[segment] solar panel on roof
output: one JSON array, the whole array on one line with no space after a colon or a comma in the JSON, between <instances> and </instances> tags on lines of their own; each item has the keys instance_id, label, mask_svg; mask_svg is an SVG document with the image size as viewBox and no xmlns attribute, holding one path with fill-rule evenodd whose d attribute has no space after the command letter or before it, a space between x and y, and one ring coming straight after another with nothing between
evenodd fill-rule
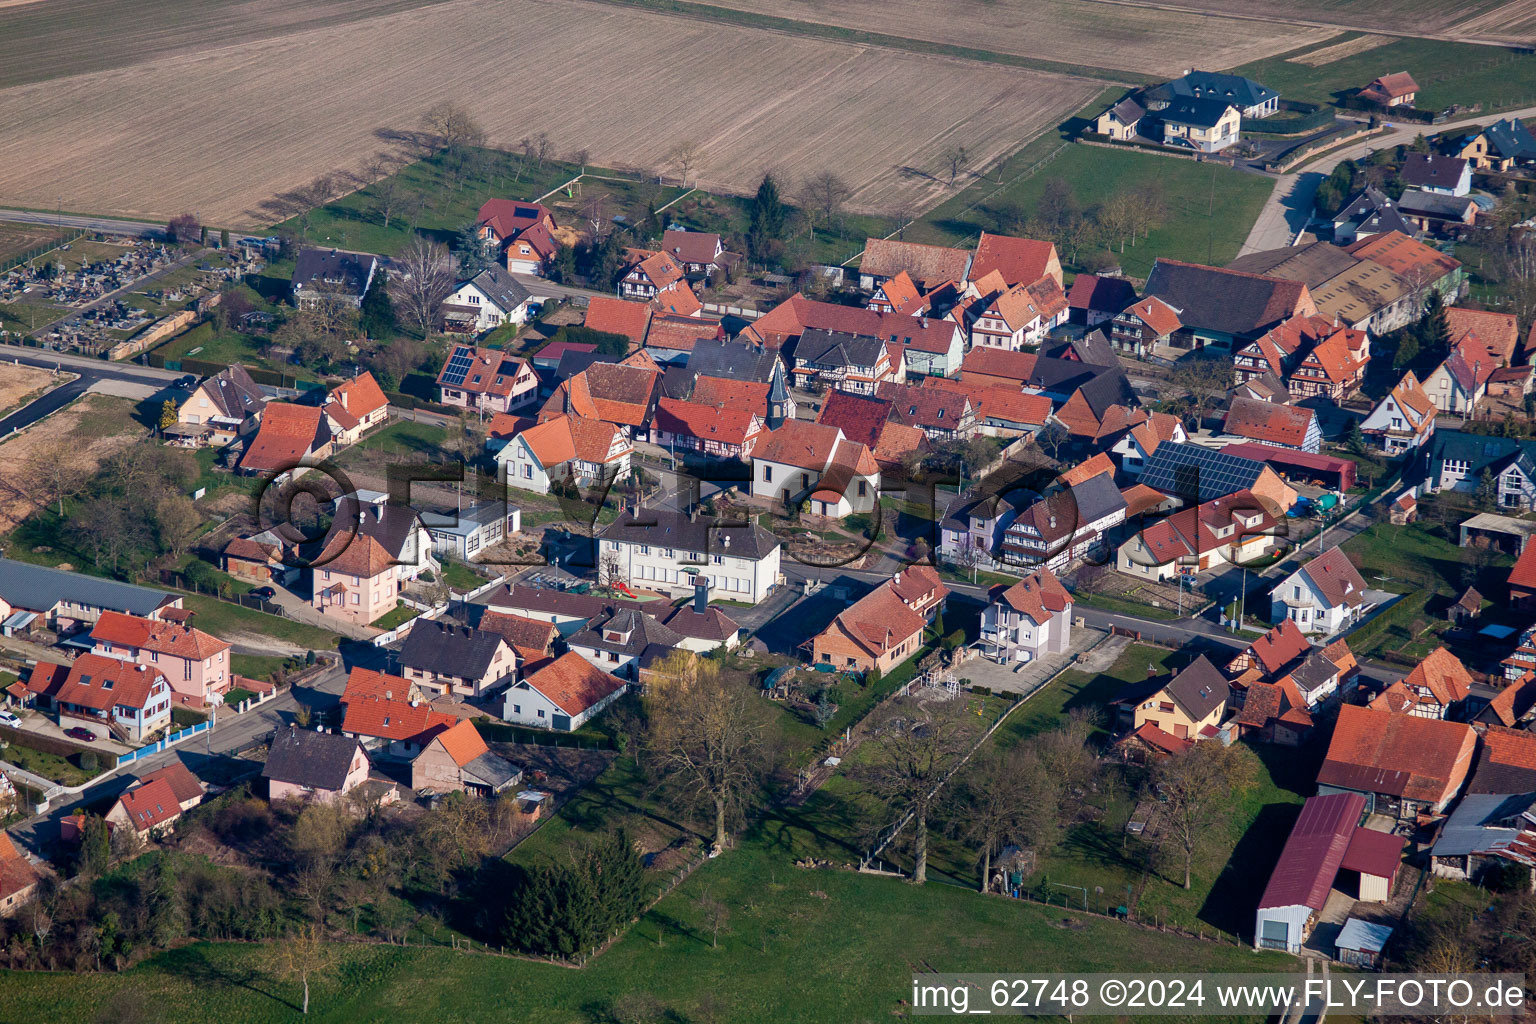
<instances>
[{"instance_id":1,"label":"solar panel on roof","mask_svg":"<svg viewBox=\"0 0 1536 1024\"><path fill-rule=\"evenodd\" d=\"M448 385L462 385L470 368L474 362L473 356L460 350L455 352L449 361L443 373L442 382Z\"/></svg>"}]
</instances>

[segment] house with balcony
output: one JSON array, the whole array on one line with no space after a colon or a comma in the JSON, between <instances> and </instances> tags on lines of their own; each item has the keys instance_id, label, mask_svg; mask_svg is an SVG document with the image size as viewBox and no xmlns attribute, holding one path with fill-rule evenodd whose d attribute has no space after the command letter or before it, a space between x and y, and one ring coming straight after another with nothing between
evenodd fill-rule
<instances>
[{"instance_id":1,"label":"house with balcony","mask_svg":"<svg viewBox=\"0 0 1536 1024\"><path fill-rule=\"evenodd\" d=\"M717 598L755 605L763 601L781 582L780 562L781 546L775 535L751 519L732 519L642 507L625 511L599 534L598 553L600 567L606 566L614 578L634 586L678 594L692 594L698 586L705 586Z\"/></svg>"},{"instance_id":2,"label":"house with balcony","mask_svg":"<svg viewBox=\"0 0 1536 1024\"><path fill-rule=\"evenodd\" d=\"M417 619L395 659L406 684L425 694L463 699L481 697L512 678L517 669L517 658L511 647L499 633L433 620Z\"/></svg>"},{"instance_id":3,"label":"house with balcony","mask_svg":"<svg viewBox=\"0 0 1536 1024\"><path fill-rule=\"evenodd\" d=\"M880 337L811 328L803 332L795 349L792 373L794 387L847 391L856 394L873 394L882 382L904 380L905 370L901 349L897 347L893 356L890 346Z\"/></svg>"},{"instance_id":4,"label":"house with balcony","mask_svg":"<svg viewBox=\"0 0 1536 1024\"><path fill-rule=\"evenodd\" d=\"M1115 566L1120 572L1160 582L1225 566L1251 564L1285 545L1284 513L1280 508L1245 489L1185 509L1151 523L1119 547Z\"/></svg>"},{"instance_id":5,"label":"house with balcony","mask_svg":"<svg viewBox=\"0 0 1536 1024\"><path fill-rule=\"evenodd\" d=\"M91 628L92 652L98 655L155 668L165 675L176 695L200 707L215 702L234 685L230 664L230 644L192 626L189 621L171 622L106 611Z\"/></svg>"},{"instance_id":6,"label":"house with balcony","mask_svg":"<svg viewBox=\"0 0 1536 1024\"><path fill-rule=\"evenodd\" d=\"M1278 583L1271 592L1271 621L1278 622L1289 617L1303 633L1333 635L1351 626L1374 605L1367 601L1365 582L1359 571L1339 547L1335 547L1311 560Z\"/></svg>"},{"instance_id":7,"label":"house with balcony","mask_svg":"<svg viewBox=\"0 0 1536 1024\"><path fill-rule=\"evenodd\" d=\"M868 594L838 614L830 624L807 643L813 663L856 672L867 672L875 668L886 674L920 649L925 628L943 606L949 591L932 567L915 565L899 571Z\"/></svg>"},{"instance_id":8,"label":"house with balcony","mask_svg":"<svg viewBox=\"0 0 1536 1024\"><path fill-rule=\"evenodd\" d=\"M1227 708L1229 690L1227 678L1202 654L1180 671L1135 682L1124 688L1116 699L1117 726L1122 732L1133 733L1149 725L1175 737L1195 742L1216 738Z\"/></svg>"},{"instance_id":9,"label":"house with balcony","mask_svg":"<svg viewBox=\"0 0 1536 1024\"><path fill-rule=\"evenodd\" d=\"M574 484L579 487L596 486L629 475L633 446L623 429L609 422L579 416L557 415L522 429L493 454L503 482L509 486L546 495L554 485Z\"/></svg>"},{"instance_id":10,"label":"house with balcony","mask_svg":"<svg viewBox=\"0 0 1536 1024\"><path fill-rule=\"evenodd\" d=\"M539 384L537 373L526 360L504 355L501 350L460 343L453 345L437 379L440 400L443 404L485 413L506 413L531 407L538 400Z\"/></svg>"},{"instance_id":11,"label":"house with balcony","mask_svg":"<svg viewBox=\"0 0 1536 1024\"><path fill-rule=\"evenodd\" d=\"M1074 601L1071 595L1047 567L1033 573L1011 586L997 585L989 592L989 603L983 608L978 646L985 656L1004 664L1014 664L1032 661L1049 654L1064 654L1069 646Z\"/></svg>"},{"instance_id":12,"label":"house with balcony","mask_svg":"<svg viewBox=\"0 0 1536 1024\"><path fill-rule=\"evenodd\" d=\"M1100 474L1041 498L1019 511L1004 529L1001 541L994 552L994 561L1006 571L1033 572L1043 567L1057 573L1065 572L1073 561L1102 550L1107 542L1106 533L1125 520L1126 501L1108 474Z\"/></svg>"},{"instance_id":13,"label":"house with balcony","mask_svg":"<svg viewBox=\"0 0 1536 1024\"><path fill-rule=\"evenodd\" d=\"M61 727L83 726L99 737L113 736L137 744L171 724L172 687L161 669L136 662L90 653L79 656L70 666L66 677L52 697Z\"/></svg>"},{"instance_id":14,"label":"house with balcony","mask_svg":"<svg viewBox=\"0 0 1536 1024\"><path fill-rule=\"evenodd\" d=\"M1361 431L1389 456L1401 455L1422 447L1433 437L1437 410L1433 402L1410 369L1361 423Z\"/></svg>"}]
</instances>

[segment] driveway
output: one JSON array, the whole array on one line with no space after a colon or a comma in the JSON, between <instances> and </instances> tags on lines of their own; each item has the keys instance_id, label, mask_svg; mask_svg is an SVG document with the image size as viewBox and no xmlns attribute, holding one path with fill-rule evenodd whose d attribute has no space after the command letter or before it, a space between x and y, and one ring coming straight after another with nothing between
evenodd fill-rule
<instances>
[{"instance_id":1,"label":"driveway","mask_svg":"<svg viewBox=\"0 0 1536 1024\"><path fill-rule=\"evenodd\" d=\"M1123 636L1106 638L1103 631L1079 627L1072 631L1067 651L1019 664L1002 664L983 657L971 658L955 670L957 676L969 679L973 685L985 686L996 692L1008 692L1028 695L1036 691L1061 669L1068 667L1076 656L1087 651L1103 639L1104 645L1092 655L1092 663L1078 666L1094 672L1109 666L1129 642L1129 638Z\"/></svg>"},{"instance_id":2,"label":"driveway","mask_svg":"<svg viewBox=\"0 0 1536 1024\"><path fill-rule=\"evenodd\" d=\"M1317 186L1345 159L1362 160L1374 151L1412 142L1420 134L1439 134L1475 125L1482 126L1495 120L1536 115L1536 106L1437 125L1415 125L1395 126L1392 131L1352 143L1309 164L1305 170L1281 175L1238 255L1285 247L1310 220Z\"/></svg>"}]
</instances>

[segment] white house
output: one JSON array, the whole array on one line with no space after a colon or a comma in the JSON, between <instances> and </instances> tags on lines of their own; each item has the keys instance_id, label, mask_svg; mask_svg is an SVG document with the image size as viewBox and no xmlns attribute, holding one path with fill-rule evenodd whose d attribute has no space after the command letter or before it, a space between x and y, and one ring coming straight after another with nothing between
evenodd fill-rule
<instances>
[{"instance_id":1,"label":"white house","mask_svg":"<svg viewBox=\"0 0 1536 1024\"><path fill-rule=\"evenodd\" d=\"M582 629L566 638L568 648L602 671L623 679L637 680L640 662L647 649L652 647L673 648L682 646L682 636L647 613L628 609L616 609L595 617Z\"/></svg>"},{"instance_id":2,"label":"white house","mask_svg":"<svg viewBox=\"0 0 1536 1024\"><path fill-rule=\"evenodd\" d=\"M458 283L442 304L443 320L446 330L479 333L510 323L519 324L526 322L531 298L530 293L502 266L494 264L472 278Z\"/></svg>"},{"instance_id":3,"label":"white house","mask_svg":"<svg viewBox=\"0 0 1536 1024\"><path fill-rule=\"evenodd\" d=\"M433 553L439 557L449 557L468 562L482 551L499 543L507 537L520 532L521 518L520 508L504 502L491 501L466 507L455 514L428 514L425 518Z\"/></svg>"},{"instance_id":4,"label":"white house","mask_svg":"<svg viewBox=\"0 0 1536 1024\"><path fill-rule=\"evenodd\" d=\"M608 422L582 417L559 415L521 431L493 454L503 481L508 486L547 495L553 482L572 482L583 487L628 475L633 447L624 430Z\"/></svg>"},{"instance_id":5,"label":"white house","mask_svg":"<svg viewBox=\"0 0 1536 1024\"><path fill-rule=\"evenodd\" d=\"M1334 634L1354 623L1368 607L1365 600L1365 583L1360 573L1339 548L1335 547L1315 558L1282 580L1272 591L1271 621L1278 622L1289 617L1303 633Z\"/></svg>"},{"instance_id":6,"label":"white house","mask_svg":"<svg viewBox=\"0 0 1536 1024\"><path fill-rule=\"evenodd\" d=\"M873 509L879 497L879 466L866 444L846 439L840 428L802 420L790 420L760 438L752 452L752 495L779 508L808 501L810 513L835 519Z\"/></svg>"},{"instance_id":7,"label":"white house","mask_svg":"<svg viewBox=\"0 0 1536 1024\"><path fill-rule=\"evenodd\" d=\"M993 589L989 604L983 609L979 645L985 655L1002 663L1021 663L1034 660L1045 655L1065 652L1070 642L1071 619L1074 603L1071 595L1049 569L1044 568L1005 589L1001 584Z\"/></svg>"},{"instance_id":8,"label":"white house","mask_svg":"<svg viewBox=\"0 0 1536 1024\"><path fill-rule=\"evenodd\" d=\"M1387 455L1398 455L1420 447L1432 437L1435 429L1436 407L1413 373L1408 370L1402 379L1361 424L1361 432L1374 440Z\"/></svg>"},{"instance_id":9,"label":"white house","mask_svg":"<svg viewBox=\"0 0 1536 1024\"><path fill-rule=\"evenodd\" d=\"M515 683L502 694L501 718L515 724L568 732L579 729L623 694L628 684L596 667L577 653L569 652Z\"/></svg>"},{"instance_id":10,"label":"white house","mask_svg":"<svg viewBox=\"0 0 1536 1024\"><path fill-rule=\"evenodd\" d=\"M752 520L692 515L663 509L626 510L600 534L599 573L634 586L680 593L693 593L697 585L706 586L715 597L754 605L763 601L780 582L781 545L775 535Z\"/></svg>"},{"instance_id":11,"label":"white house","mask_svg":"<svg viewBox=\"0 0 1536 1024\"><path fill-rule=\"evenodd\" d=\"M1471 415L1486 395L1488 380L1501 364L1499 357L1487 349L1474 334L1470 334L1456 344L1449 356L1427 376L1424 382L1424 390L1439 411L1445 413Z\"/></svg>"},{"instance_id":12,"label":"white house","mask_svg":"<svg viewBox=\"0 0 1536 1024\"><path fill-rule=\"evenodd\" d=\"M972 345L1000 348L1016 352L1026 345L1037 343L1049 331L1067 320L1070 310L1067 296L1055 278L1047 275L1032 283L1007 286L1000 272L994 271L967 288L974 297L969 314L973 319L970 331Z\"/></svg>"},{"instance_id":13,"label":"white house","mask_svg":"<svg viewBox=\"0 0 1536 1024\"><path fill-rule=\"evenodd\" d=\"M1146 422L1139 424L1121 437L1111 449L1111 453L1119 458L1121 469L1129 477L1139 477L1146 462L1163 442L1182 444L1188 441L1188 435L1179 418L1168 413L1154 412Z\"/></svg>"}]
</instances>

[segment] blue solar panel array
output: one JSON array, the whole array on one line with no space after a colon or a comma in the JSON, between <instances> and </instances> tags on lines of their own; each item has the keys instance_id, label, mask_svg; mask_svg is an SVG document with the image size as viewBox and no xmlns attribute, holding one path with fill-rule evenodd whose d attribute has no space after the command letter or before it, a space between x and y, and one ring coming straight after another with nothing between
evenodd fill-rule
<instances>
[{"instance_id":1,"label":"blue solar panel array","mask_svg":"<svg viewBox=\"0 0 1536 1024\"><path fill-rule=\"evenodd\" d=\"M451 386L462 386L474 361L473 354L466 349L460 348L453 353L442 376L442 383Z\"/></svg>"}]
</instances>

